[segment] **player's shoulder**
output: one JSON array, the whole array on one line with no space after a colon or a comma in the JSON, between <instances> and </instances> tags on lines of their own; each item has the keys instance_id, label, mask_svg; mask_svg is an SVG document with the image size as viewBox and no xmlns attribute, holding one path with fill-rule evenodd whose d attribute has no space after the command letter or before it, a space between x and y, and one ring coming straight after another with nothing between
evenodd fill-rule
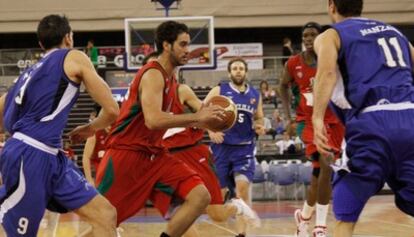
<instances>
[{"instance_id":1,"label":"player's shoulder","mask_svg":"<svg viewBox=\"0 0 414 237\"><path fill-rule=\"evenodd\" d=\"M72 49L68 51L66 58L66 60L76 60L74 61L83 60L89 60L88 56L82 51L80 50L74 49Z\"/></svg>"},{"instance_id":2,"label":"player's shoulder","mask_svg":"<svg viewBox=\"0 0 414 237\"><path fill-rule=\"evenodd\" d=\"M249 89L251 92L252 93L255 95L259 96L260 94L259 90L256 88L250 83L249 84L248 83Z\"/></svg>"},{"instance_id":3,"label":"player's shoulder","mask_svg":"<svg viewBox=\"0 0 414 237\"><path fill-rule=\"evenodd\" d=\"M295 65L301 61L300 58L301 60L301 54L303 53L298 53L289 57L286 63L286 67L288 67L288 68L292 66L293 65Z\"/></svg>"},{"instance_id":4,"label":"player's shoulder","mask_svg":"<svg viewBox=\"0 0 414 237\"><path fill-rule=\"evenodd\" d=\"M318 51L321 47L329 45L334 45L336 49L340 49L341 42L341 38L337 30L333 28L330 28L325 31L317 36L314 42L315 51L318 53Z\"/></svg>"},{"instance_id":5,"label":"player's shoulder","mask_svg":"<svg viewBox=\"0 0 414 237\"><path fill-rule=\"evenodd\" d=\"M155 80L159 81L160 80L164 81L164 76L160 69L159 69L155 67L150 67L148 68L141 68L141 70L146 70L144 71L143 71L141 76L142 78L142 80Z\"/></svg>"}]
</instances>

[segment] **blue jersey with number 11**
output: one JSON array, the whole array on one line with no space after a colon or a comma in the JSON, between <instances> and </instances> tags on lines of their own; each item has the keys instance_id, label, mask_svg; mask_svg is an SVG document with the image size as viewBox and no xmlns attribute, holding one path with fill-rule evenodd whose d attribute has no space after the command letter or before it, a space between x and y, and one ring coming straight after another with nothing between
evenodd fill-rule
<instances>
[{"instance_id":1,"label":"blue jersey with number 11","mask_svg":"<svg viewBox=\"0 0 414 237\"><path fill-rule=\"evenodd\" d=\"M395 28L382 22L364 18L349 18L332 26L338 32L340 39L340 48L338 58L338 65L342 78L343 90L347 103L336 103L340 107L348 109L345 115L345 120L349 120L360 111L366 107L380 103L397 103L410 101L414 101L413 94L412 63L409 44L409 41Z\"/></svg>"},{"instance_id":2,"label":"blue jersey with number 11","mask_svg":"<svg viewBox=\"0 0 414 237\"><path fill-rule=\"evenodd\" d=\"M251 86L246 84L247 89L243 92L241 92L229 83L220 83L220 94L229 98L233 100L237 107L238 111L238 115L237 120L234 126L230 129L225 132L224 140L224 144L238 145L251 144L254 142L255 134L254 127L253 129L254 116L256 112L260 96L259 92Z\"/></svg>"}]
</instances>

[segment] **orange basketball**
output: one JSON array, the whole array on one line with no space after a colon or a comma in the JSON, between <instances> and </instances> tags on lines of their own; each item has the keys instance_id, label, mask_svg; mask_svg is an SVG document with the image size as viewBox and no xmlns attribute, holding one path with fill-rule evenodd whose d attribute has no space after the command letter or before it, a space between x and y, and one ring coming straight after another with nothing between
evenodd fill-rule
<instances>
[{"instance_id":1,"label":"orange basketball","mask_svg":"<svg viewBox=\"0 0 414 237\"><path fill-rule=\"evenodd\" d=\"M210 100L206 102L207 105L211 104L220 106L225 110L224 117L222 121L218 123L217 122L210 124L208 124L209 129L213 131L224 131L231 128L235 123L237 118L237 108L233 101L229 98L224 96L218 95L220 96L213 96Z\"/></svg>"}]
</instances>

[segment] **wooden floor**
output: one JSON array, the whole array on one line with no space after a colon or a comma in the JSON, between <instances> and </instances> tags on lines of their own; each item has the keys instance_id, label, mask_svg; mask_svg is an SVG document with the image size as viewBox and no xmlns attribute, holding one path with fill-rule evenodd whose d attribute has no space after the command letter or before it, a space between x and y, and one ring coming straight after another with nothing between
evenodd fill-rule
<instances>
[{"instance_id":1,"label":"wooden floor","mask_svg":"<svg viewBox=\"0 0 414 237\"><path fill-rule=\"evenodd\" d=\"M355 236L378 236L401 237L414 237L414 219L402 213L394 205L393 198L390 194L385 196L377 196L371 199L365 209L356 228ZM275 202L254 202L254 208L258 213L262 220L262 227L258 229L251 229L248 236L272 237L281 236L293 236L295 229L294 221L292 215L295 209L302 207L302 201L280 201L279 203ZM165 227L165 223L160 217L157 211L152 208L146 208L138 214L121 225L122 228L121 237L158 237L160 233ZM79 236L89 228L88 224L79 222L77 216L73 214L60 215L58 226L53 234L53 223L49 223L43 222L38 236L49 237L72 237ZM196 223L202 237L218 237L235 236L234 229L234 221L229 221L228 223L220 224L211 222L208 217L203 215ZM329 230L331 234L334 221L332 214L330 214L328 224ZM4 232L0 232L0 236L5 236Z\"/></svg>"}]
</instances>

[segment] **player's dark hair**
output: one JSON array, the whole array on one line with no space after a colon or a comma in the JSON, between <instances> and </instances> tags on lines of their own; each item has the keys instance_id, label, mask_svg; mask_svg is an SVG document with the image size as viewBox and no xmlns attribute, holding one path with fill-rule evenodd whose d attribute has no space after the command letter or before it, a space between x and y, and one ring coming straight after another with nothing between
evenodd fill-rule
<instances>
[{"instance_id":1,"label":"player's dark hair","mask_svg":"<svg viewBox=\"0 0 414 237\"><path fill-rule=\"evenodd\" d=\"M309 22L305 24L302 28L302 33L306 30L304 29L312 28L317 30L319 34L320 33L322 32L322 26L319 24L315 22Z\"/></svg>"},{"instance_id":2,"label":"player's dark hair","mask_svg":"<svg viewBox=\"0 0 414 237\"><path fill-rule=\"evenodd\" d=\"M242 58L240 57L236 57L238 58L234 58L229 61L227 66L228 72L231 72L231 67L233 63L238 62L242 62L244 65L247 73L248 69L248 65L246 61Z\"/></svg>"},{"instance_id":3,"label":"player's dark hair","mask_svg":"<svg viewBox=\"0 0 414 237\"><path fill-rule=\"evenodd\" d=\"M158 53L162 53L163 51L163 42L165 41L169 43L169 44L173 44L177 39L178 35L182 33L189 33L189 29L188 28L185 24L174 21L167 21L162 23L157 27L155 35L155 41Z\"/></svg>"},{"instance_id":4,"label":"player's dark hair","mask_svg":"<svg viewBox=\"0 0 414 237\"><path fill-rule=\"evenodd\" d=\"M68 20L65 16L55 15L46 16L39 22L37 30L37 36L40 43L42 44L43 48L47 50L60 45L63 39L67 34L71 32L71 28Z\"/></svg>"},{"instance_id":5,"label":"player's dark hair","mask_svg":"<svg viewBox=\"0 0 414 237\"><path fill-rule=\"evenodd\" d=\"M363 0L328 0L333 2L337 9L339 14L342 16L347 17L361 16L362 11L363 7Z\"/></svg>"}]
</instances>

